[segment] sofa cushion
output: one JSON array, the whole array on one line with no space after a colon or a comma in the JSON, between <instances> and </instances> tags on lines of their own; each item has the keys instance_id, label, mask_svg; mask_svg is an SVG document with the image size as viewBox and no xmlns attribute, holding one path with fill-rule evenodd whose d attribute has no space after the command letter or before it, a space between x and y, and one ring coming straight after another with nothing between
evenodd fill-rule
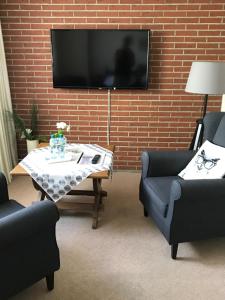
<instances>
[{"instance_id":1,"label":"sofa cushion","mask_svg":"<svg viewBox=\"0 0 225 300\"><path fill-rule=\"evenodd\" d=\"M149 196L145 201L149 207L154 206L155 209L159 211L164 217L166 217L168 206L171 187L173 181L179 178L178 176L170 176L166 177L149 177L145 178L143 182L143 186Z\"/></svg>"}]
</instances>

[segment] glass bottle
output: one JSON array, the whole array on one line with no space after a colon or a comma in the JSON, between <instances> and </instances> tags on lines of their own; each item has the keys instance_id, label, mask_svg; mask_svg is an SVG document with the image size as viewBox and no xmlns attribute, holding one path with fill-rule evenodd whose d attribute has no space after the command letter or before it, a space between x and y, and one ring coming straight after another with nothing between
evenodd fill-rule
<instances>
[{"instance_id":1,"label":"glass bottle","mask_svg":"<svg viewBox=\"0 0 225 300\"><path fill-rule=\"evenodd\" d=\"M66 138L62 135L64 134L59 134L58 143L58 150L59 156L60 158L64 158L65 154L65 152Z\"/></svg>"},{"instance_id":2,"label":"glass bottle","mask_svg":"<svg viewBox=\"0 0 225 300\"><path fill-rule=\"evenodd\" d=\"M50 147L51 158L54 159L57 157L57 140L54 136L54 134L51 134L49 143Z\"/></svg>"}]
</instances>

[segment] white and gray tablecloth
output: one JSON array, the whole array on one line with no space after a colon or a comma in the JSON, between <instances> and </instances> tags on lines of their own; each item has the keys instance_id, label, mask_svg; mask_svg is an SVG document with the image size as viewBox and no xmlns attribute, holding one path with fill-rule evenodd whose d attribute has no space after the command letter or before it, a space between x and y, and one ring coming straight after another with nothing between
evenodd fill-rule
<instances>
[{"instance_id":1,"label":"white and gray tablecloth","mask_svg":"<svg viewBox=\"0 0 225 300\"><path fill-rule=\"evenodd\" d=\"M99 171L110 170L112 167L113 153L110 151L97 145L91 144L67 144L65 149L66 153L71 153L74 151L80 151L84 153L79 163L77 163L71 159L71 160L52 163L50 157L50 147L39 148L32 151L19 163L30 175L46 193L50 196L52 200L57 201L65 195L77 185L84 180L91 174ZM99 154L102 156L98 164L91 164L91 159L95 154Z\"/></svg>"}]
</instances>

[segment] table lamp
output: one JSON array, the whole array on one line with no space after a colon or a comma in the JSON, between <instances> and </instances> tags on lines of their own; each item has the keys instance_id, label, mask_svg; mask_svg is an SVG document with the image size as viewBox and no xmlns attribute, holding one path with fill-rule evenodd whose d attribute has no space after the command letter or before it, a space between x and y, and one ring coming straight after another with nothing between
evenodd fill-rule
<instances>
[{"instance_id":1,"label":"table lamp","mask_svg":"<svg viewBox=\"0 0 225 300\"><path fill-rule=\"evenodd\" d=\"M202 119L197 121L197 126L194 137L191 144L190 149L195 150L201 145L202 137L202 120L206 113L207 109L208 95L220 95L225 94L225 62L213 62L197 61L192 63L192 64L187 82L185 90L187 92L199 94L204 94L204 103L203 108Z\"/></svg>"}]
</instances>

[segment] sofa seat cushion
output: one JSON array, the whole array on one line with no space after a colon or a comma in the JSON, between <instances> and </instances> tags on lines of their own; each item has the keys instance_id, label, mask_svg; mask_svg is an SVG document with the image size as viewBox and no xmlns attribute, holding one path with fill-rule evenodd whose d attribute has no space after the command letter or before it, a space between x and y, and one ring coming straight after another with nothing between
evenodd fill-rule
<instances>
[{"instance_id":1,"label":"sofa seat cushion","mask_svg":"<svg viewBox=\"0 0 225 300\"><path fill-rule=\"evenodd\" d=\"M0 204L0 219L13 213L24 208L25 207L13 200L8 200L10 201L6 201Z\"/></svg>"},{"instance_id":2,"label":"sofa seat cushion","mask_svg":"<svg viewBox=\"0 0 225 300\"><path fill-rule=\"evenodd\" d=\"M154 206L155 209L159 211L159 213L166 217L168 206L171 187L173 181L180 178L177 176L170 176L166 177L148 177L144 179L143 183L143 187L146 192L145 195L149 195L146 197L145 201L148 207Z\"/></svg>"}]
</instances>

